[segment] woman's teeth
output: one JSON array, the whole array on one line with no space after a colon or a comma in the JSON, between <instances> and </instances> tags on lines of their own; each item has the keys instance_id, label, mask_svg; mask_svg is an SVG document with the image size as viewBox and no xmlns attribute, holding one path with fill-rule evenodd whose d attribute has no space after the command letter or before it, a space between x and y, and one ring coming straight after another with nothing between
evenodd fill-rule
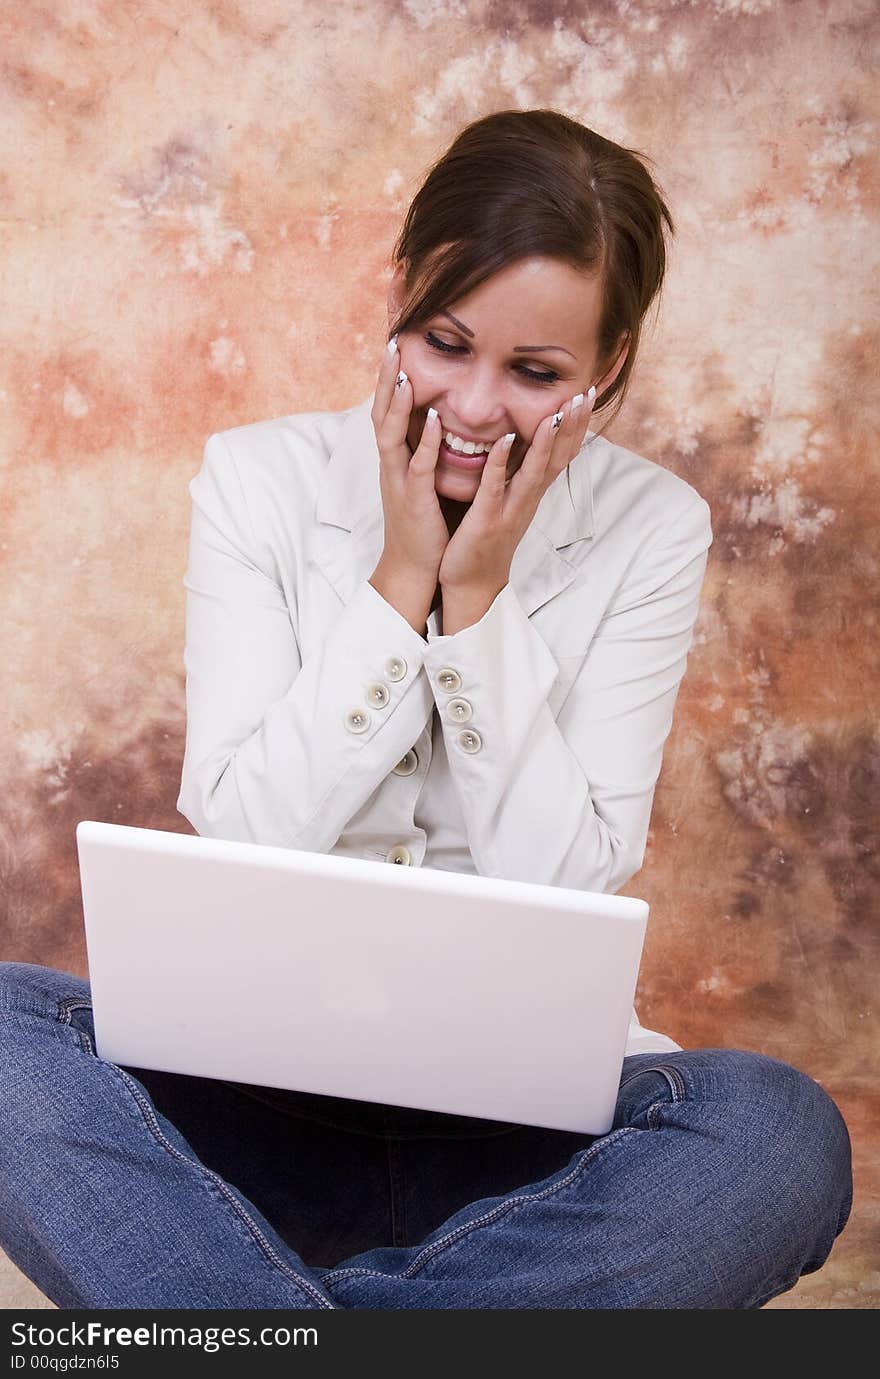
<instances>
[{"instance_id":1,"label":"woman's teeth","mask_svg":"<svg viewBox=\"0 0 880 1379\"><path fill-rule=\"evenodd\" d=\"M450 450L460 453L470 455L477 453L489 453L493 443L485 443L479 444L471 442L467 442L447 431L444 435L444 440Z\"/></svg>"}]
</instances>

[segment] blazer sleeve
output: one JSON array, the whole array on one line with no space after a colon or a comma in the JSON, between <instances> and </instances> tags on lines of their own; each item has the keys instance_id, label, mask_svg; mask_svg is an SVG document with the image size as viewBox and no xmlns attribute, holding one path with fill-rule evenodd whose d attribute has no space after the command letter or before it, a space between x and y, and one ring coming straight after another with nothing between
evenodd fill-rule
<instances>
[{"instance_id":1,"label":"blazer sleeve","mask_svg":"<svg viewBox=\"0 0 880 1379\"><path fill-rule=\"evenodd\" d=\"M635 563L624 586L613 599L586 650L557 719L546 701L560 670L549 648L524 612L508 583L479 622L450 636L429 638L426 671L438 706L451 773L466 822L468 841L478 873L605 893L615 893L642 867L654 793L693 634L712 535L709 505L699 496ZM438 670L453 668L462 681L452 694L440 688ZM454 700L464 698L467 722L456 721Z\"/></svg>"},{"instance_id":2,"label":"blazer sleeve","mask_svg":"<svg viewBox=\"0 0 880 1379\"><path fill-rule=\"evenodd\" d=\"M177 808L201 835L329 853L349 820L411 747L433 713L434 701L422 669L428 644L365 579L316 648L303 661L290 606L257 542L235 460L221 432L208 438L200 471L189 483L192 511L185 589L186 742ZM378 704L369 695L377 686L387 702Z\"/></svg>"}]
</instances>

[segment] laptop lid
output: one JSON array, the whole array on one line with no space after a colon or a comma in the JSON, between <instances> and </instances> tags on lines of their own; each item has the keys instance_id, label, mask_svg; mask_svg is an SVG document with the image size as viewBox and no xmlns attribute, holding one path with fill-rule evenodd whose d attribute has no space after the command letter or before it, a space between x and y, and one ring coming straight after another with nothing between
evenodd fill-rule
<instances>
[{"instance_id":1,"label":"laptop lid","mask_svg":"<svg viewBox=\"0 0 880 1379\"><path fill-rule=\"evenodd\" d=\"M114 1063L598 1135L611 1128L649 909L645 900L564 888L82 820L76 828L97 1054Z\"/></svg>"}]
</instances>

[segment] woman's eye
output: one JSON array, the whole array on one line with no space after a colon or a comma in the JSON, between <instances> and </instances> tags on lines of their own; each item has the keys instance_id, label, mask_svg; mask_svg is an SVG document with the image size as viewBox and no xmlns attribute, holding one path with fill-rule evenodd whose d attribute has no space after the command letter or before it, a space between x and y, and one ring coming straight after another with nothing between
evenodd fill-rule
<instances>
[{"instance_id":1,"label":"woman's eye","mask_svg":"<svg viewBox=\"0 0 880 1379\"><path fill-rule=\"evenodd\" d=\"M558 381L559 375L553 372L536 372L523 365L516 365L517 369L524 377L533 382L543 384L553 384ZM440 352L449 353L463 353L465 348L461 346L454 346L442 341L429 331L424 337L429 346Z\"/></svg>"},{"instance_id":2,"label":"woman's eye","mask_svg":"<svg viewBox=\"0 0 880 1379\"><path fill-rule=\"evenodd\" d=\"M444 352L457 353L462 351L464 347L453 346L440 340L429 331L425 337L428 344L436 349Z\"/></svg>"},{"instance_id":3,"label":"woman's eye","mask_svg":"<svg viewBox=\"0 0 880 1379\"><path fill-rule=\"evenodd\" d=\"M523 365L516 365L517 369L526 377L533 381L545 384L555 384L560 376L552 372L537 372L530 369Z\"/></svg>"}]
</instances>

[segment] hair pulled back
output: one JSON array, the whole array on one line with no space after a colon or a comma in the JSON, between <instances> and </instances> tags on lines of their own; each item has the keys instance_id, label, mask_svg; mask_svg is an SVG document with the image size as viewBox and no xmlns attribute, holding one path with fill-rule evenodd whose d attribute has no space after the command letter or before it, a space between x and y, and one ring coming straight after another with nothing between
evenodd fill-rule
<instances>
[{"instance_id":1,"label":"hair pulled back","mask_svg":"<svg viewBox=\"0 0 880 1379\"><path fill-rule=\"evenodd\" d=\"M389 335L418 327L508 265L531 256L555 258L586 274L601 275L602 291L598 335L600 376L610 370L627 340L630 352L616 378L595 400L593 415L617 398L617 406L607 419L611 422L621 409L635 362L644 317L661 288L666 266L665 223L671 236L675 233L672 217L644 162L652 160L605 138L566 115L550 109L497 111L466 126L431 168L409 206L393 251L393 265L406 262L405 297Z\"/></svg>"}]
</instances>

